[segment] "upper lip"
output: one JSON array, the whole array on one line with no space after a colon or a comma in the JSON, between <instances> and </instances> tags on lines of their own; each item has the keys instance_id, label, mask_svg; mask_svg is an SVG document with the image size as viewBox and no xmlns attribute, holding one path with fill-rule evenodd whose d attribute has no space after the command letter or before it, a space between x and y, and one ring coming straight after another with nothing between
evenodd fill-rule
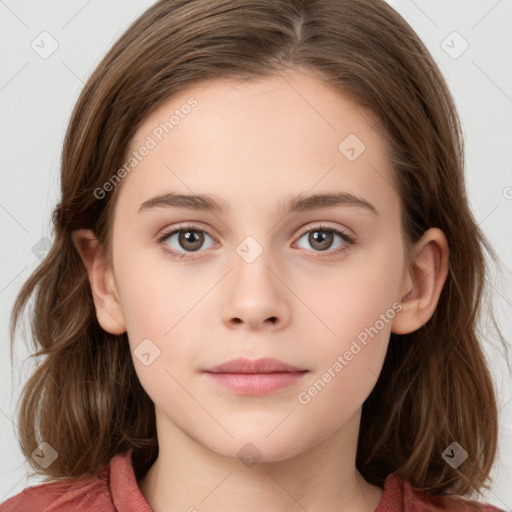
<instances>
[{"instance_id":1,"label":"upper lip","mask_svg":"<svg viewBox=\"0 0 512 512\"><path fill-rule=\"evenodd\" d=\"M204 371L215 373L262 373L285 372L297 372L306 371L305 369L299 368L288 364L282 361L272 358L265 357L263 358L253 360L245 358L236 358L216 366L210 368Z\"/></svg>"}]
</instances>

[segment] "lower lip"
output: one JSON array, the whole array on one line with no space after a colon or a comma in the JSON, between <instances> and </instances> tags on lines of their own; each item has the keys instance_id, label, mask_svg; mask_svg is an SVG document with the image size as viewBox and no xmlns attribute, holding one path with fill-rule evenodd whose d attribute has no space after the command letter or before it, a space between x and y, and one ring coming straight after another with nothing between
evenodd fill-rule
<instances>
[{"instance_id":1,"label":"lower lip","mask_svg":"<svg viewBox=\"0 0 512 512\"><path fill-rule=\"evenodd\" d=\"M257 373L218 373L206 372L218 384L238 394L244 395L255 396L267 394L294 385L303 378L307 371L289 372Z\"/></svg>"}]
</instances>

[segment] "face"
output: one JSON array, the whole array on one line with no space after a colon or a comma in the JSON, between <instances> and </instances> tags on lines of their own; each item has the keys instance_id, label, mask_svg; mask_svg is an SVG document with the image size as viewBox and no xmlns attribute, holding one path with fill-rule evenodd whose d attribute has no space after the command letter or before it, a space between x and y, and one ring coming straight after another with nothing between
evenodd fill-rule
<instances>
[{"instance_id":1,"label":"face","mask_svg":"<svg viewBox=\"0 0 512 512\"><path fill-rule=\"evenodd\" d=\"M150 148L123 179L114 214L112 246L114 279L137 375L155 405L159 432L178 432L221 455L233 457L249 441L258 449L264 462L289 458L342 431L359 412L376 382L384 360L403 285L404 257L399 198L383 140L373 116L334 92L312 75L291 71L281 77L242 83L223 79L191 88L170 100L142 124L130 146L135 152L145 145ZM235 358L258 359L264 357L275 358L303 371L292 375L229 378L204 371ZM140 207L155 196L170 195L205 195L220 208L206 209L207 201L176 200ZM339 201L325 199L305 201L306 196L336 194ZM292 199L299 200L299 208L290 208Z\"/></svg>"}]
</instances>

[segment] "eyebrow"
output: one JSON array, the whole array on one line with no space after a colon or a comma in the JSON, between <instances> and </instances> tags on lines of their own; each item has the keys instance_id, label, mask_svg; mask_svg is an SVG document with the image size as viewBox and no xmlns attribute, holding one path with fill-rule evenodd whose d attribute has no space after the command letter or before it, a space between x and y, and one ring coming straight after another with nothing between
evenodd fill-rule
<instances>
[{"instance_id":1,"label":"eyebrow","mask_svg":"<svg viewBox=\"0 0 512 512\"><path fill-rule=\"evenodd\" d=\"M285 202L280 204L280 212L283 213L307 211L324 208L332 208L340 206L355 206L363 208L375 215L380 215L374 205L363 198L347 192L338 192L336 193L322 193L310 195L301 194L291 197ZM221 214L227 214L231 212L231 208L226 201L220 200L211 194L182 194L171 191L153 197L143 202L140 206L138 212L139 213L156 208L174 208L189 209L215 212Z\"/></svg>"}]
</instances>

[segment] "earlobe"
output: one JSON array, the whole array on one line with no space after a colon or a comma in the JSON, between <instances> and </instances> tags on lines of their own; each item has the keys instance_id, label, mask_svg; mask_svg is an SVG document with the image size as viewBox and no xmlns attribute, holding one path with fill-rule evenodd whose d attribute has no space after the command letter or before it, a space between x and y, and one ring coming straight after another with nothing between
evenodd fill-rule
<instances>
[{"instance_id":1,"label":"earlobe","mask_svg":"<svg viewBox=\"0 0 512 512\"><path fill-rule=\"evenodd\" d=\"M425 324L433 315L448 273L448 260L449 250L447 241L443 231L437 228L430 228L416 244L413 258L408 269L406 269L404 282L402 288L401 304L403 309L393 319L391 331L396 334L407 334L415 331Z\"/></svg>"},{"instance_id":2,"label":"earlobe","mask_svg":"<svg viewBox=\"0 0 512 512\"><path fill-rule=\"evenodd\" d=\"M125 320L112 272L107 262L101 245L93 233L91 229L80 229L72 232L72 239L85 267L87 271L90 285L95 306L97 318L99 323L104 330L112 334L121 334L126 332Z\"/></svg>"}]
</instances>

